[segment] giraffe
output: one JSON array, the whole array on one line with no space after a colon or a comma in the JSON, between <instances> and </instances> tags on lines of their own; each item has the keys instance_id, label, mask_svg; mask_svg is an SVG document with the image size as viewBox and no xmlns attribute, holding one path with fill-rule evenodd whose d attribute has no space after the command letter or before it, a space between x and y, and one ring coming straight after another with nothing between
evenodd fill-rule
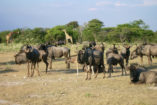
<instances>
[{"instance_id":1,"label":"giraffe","mask_svg":"<svg viewBox=\"0 0 157 105\"><path fill-rule=\"evenodd\" d=\"M10 33L6 35L6 40L7 46L9 42L10 43L12 35L14 34L14 32L10 32Z\"/></svg>"},{"instance_id":2,"label":"giraffe","mask_svg":"<svg viewBox=\"0 0 157 105\"><path fill-rule=\"evenodd\" d=\"M12 35L15 33L20 33L18 32L10 32L10 33L6 35L6 40L7 46L11 41Z\"/></svg>"},{"instance_id":3,"label":"giraffe","mask_svg":"<svg viewBox=\"0 0 157 105\"><path fill-rule=\"evenodd\" d=\"M73 45L73 40L71 36L67 33L65 29L63 29L64 34L65 32L66 42L67 45L68 41L69 39Z\"/></svg>"}]
</instances>

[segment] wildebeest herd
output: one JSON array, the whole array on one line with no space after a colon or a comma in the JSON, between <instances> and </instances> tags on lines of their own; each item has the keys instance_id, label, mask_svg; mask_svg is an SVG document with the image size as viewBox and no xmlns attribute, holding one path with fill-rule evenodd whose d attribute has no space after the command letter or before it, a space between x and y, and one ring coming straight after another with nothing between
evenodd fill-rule
<instances>
[{"instance_id":1,"label":"wildebeest herd","mask_svg":"<svg viewBox=\"0 0 157 105\"><path fill-rule=\"evenodd\" d=\"M40 75L39 68L39 62L42 61L45 63L46 67L46 74L48 71L48 65L51 70L52 68L52 59L61 58L59 57L64 57L67 68L70 68L70 63L75 63L77 68L77 76L79 71L78 68L79 65L82 65L84 67L81 69L87 73L86 77L86 81L91 79L91 73L95 73L95 79L99 73L103 72L104 75L103 78L105 78L105 74L108 72L109 73L108 77L111 77L111 73L114 72L113 67L119 64L122 70L122 76L127 74L126 70L128 69L130 72L130 77L131 83L137 84L142 83L148 83L157 85L157 72L148 70L144 67L139 65L140 64L130 64L130 66L128 66L130 57L130 60L134 59L139 56L141 57L141 65L143 65L143 56L147 56L148 58L148 63L152 65L152 58L157 57L157 44L146 44L146 43L138 45L131 53L130 48L132 47L126 44L123 45L123 49L119 52L120 49L116 47L115 43L113 46L106 51L106 65L108 66L108 70L105 70L104 56L105 46L103 43L99 44L97 44L94 42L90 42L88 46L83 46L81 50L77 51L77 55L73 56L70 55L70 49L66 47L57 46L45 44L41 44L36 46L27 45L23 45L20 50L15 56L15 60L16 64L28 63L28 67L27 65L28 73L28 77L31 76L31 78L34 74L34 70L38 71L38 75Z\"/></svg>"}]
</instances>

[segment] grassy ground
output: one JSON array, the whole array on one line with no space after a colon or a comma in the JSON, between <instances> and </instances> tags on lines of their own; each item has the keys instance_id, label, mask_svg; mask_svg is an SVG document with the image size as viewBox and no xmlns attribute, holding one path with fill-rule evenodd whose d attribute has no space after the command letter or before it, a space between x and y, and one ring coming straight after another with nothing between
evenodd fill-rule
<instances>
[{"instance_id":1,"label":"grassy ground","mask_svg":"<svg viewBox=\"0 0 157 105\"><path fill-rule=\"evenodd\" d=\"M73 63L70 70L66 69L66 65L64 64L64 60L62 59L53 62L53 70L49 70L48 74L45 74L45 67L44 63L40 63L40 72L42 76L38 77L36 71L34 77L30 78L26 78L27 70L27 64L19 65L14 64L14 54L17 52L13 52L1 52L0 55L0 105L157 105L157 88L152 85L136 85L130 84L129 75L125 76L121 76L121 72L118 65L115 70L116 72L112 74L112 78L107 78L103 79L103 74L99 74L96 80L93 75L91 80L87 81L85 80L86 74L80 70L79 76L76 75L76 67ZM153 59L153 65L151 66L147 65L147 59L145 56L144 61L144 65L150 69L157 71L157 59ZM68 46L72 48L72 56L76 50L75 46ZM138 58L130 62L132 63L135 62L140 63L140 59ZM127 71L128 75L130 73ZM80 65L80 69L82 68Z\"/></svg>"}]
</instances>

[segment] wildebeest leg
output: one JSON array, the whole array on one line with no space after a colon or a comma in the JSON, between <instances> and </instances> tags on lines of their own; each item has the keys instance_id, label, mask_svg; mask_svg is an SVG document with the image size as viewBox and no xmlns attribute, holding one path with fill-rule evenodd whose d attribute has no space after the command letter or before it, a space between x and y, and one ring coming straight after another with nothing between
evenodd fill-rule
<instances>
[{"instance_id":1,"label":"wildebeest leg","mask_svg":"<svg viewBox=\"0 0 157 105\"><path fill-rule=\"evenodd\" d=\"M96 74L94 72L94 66L92 66L91 70L92 68L92 75Z\"/></svg>"},{"instance_id":2,"label":"wildebeest leg","mask_svg":"<svg viewBox=\"0 0 157 105\"><path fill-rule=\"evenodd\" d=\"M104 63L102 66L104 76L102 77L105 78L105 71L106 73Z\"/></svg>"},{"instance_id":3,"label":"wildebeest leg","mask_svg":"<svg viewBox=\"0 0 157 105\"><path fill-rule=\"evenodd\" d=\"M84 64L82 70L85 71L85 66Z\"/></svg>"},{"instance_id":4,"label":"wildebeest leg","mask_svg":"<svg viewBox=\"0 0 157 105\"><path fill-rule=\"evenodd\" d=\"M141 65L143 65L143 56L139 56L141 57Z\"/></svg>"},{"instance_id":5,"label":"wildebeest leg","mask_svg":"<svg viewBox=\"0 0 157 105\"><path fill-rule=\"evenodd\" d=\"M111 70L113 70L113 67L110 63L108 68L109 74L109 76L107 77L111 77Z\"/></svg>"},{"instance_id":6,"label":"wildebeest leg","mask_svg":"<svg viewBox=\"0 0 157 105\"><path fill-rule=\"evenodd\" d=\"M124 69L125 71L125 76L126 74L126 70L125 70L124 66L124 65L125 64L121 63L120 64L122 71L122 75L123 77L123 73Z\"/></svg>"},{"instance_id":7,"label":"wildebeest leg","mask_svg":"<svg viewBox=\"0 0 157 105\"><path fill-rule=\"evenodd\" d=\"M152 65L152 60L150 55L148 56L146 57L148 57L148 61L149 65Z\"/></svg>"},{"instance_id":8,"label":"wildebeest leg","mask_svg":"<svg viewBox=\"0 0 157 105\"><path fill-rule=\"evenodd\" d=\"M52 69L52 58L50 58L50 68L48 69Z\"/></svg>"},{"instance_id":9,"label":"wildebeest leg","mask_svg":"<svg viewBox=\"0 0 157 105\"><path fill-rule=\"evenodd\" d=\"M127 56L126 61L126 68L129 62L129 58Z\"/></svg>"},{"instance_id":10,"label":"wildebeest leg","mask_svg":"<svg viewBox=\"0 0 157 105\"><path fill-rule=\"evenodd\" d=\"M86 73L87 71L86 79L87 81L88 77L89 69L87 66L87 70Z\"/></svg>"},{"instance_id":11,"label":"wildebeest leg","mask_svg":"<svg viewBox=\"0 0 157 105\"><path fill-rule=\"evenodd\" d=\"M91 65L89 65L89 81L91 78L91 74L92 68L91 70Z\"/></svg>"},{"instance_id":12,"label":"wildebeest leg","mask_svg":"<svg viewBox=\"0 0 157 105\"><path fill-rule=\"evenodd\" d=\"M96 66L96 73L95 78L97 78L98 72L98 66ZM100 67L99 68L100 70Z\"/></svg>"},{"instance_id":13,"label":"wildebeest leg","mask_svg":"<svg viewBox=\"0 0 157 105\"><path fill-rule=\"evenodd\" d=\"M32 68L31 66L32 70L31 77L33 77L34 73L34 71L36 63L32 63Z\"/></svg>"},{"instance_id":14,"label":"wildebeest leg","mask_svg":"<svg viewBox=\"0 0 157 105\"><path fill-rule=\"evenodd\" d=\"M27 66L28 71L27 74L28 78L30 75L30 68L29 70L30 66L29 62L28 61Z\"/></svg>"},{"instance_id":15,"label":"wildebeest leg","mask_svg":"<svg viewBox=\"0 0 157 105\"><path fill-rule=\"evenodd\" d=\"M46 65L46 74L48 70L48 65L49 65L47 61L47 59L45 59L43 60ZM52 63L50 63L51 65L52 67Z\"/></svg>"},{"instance_id":16,"label":"wildebeest leg","mask_svg":"<svg viewBox=\"0 0 157 105\"><path fill-rule=\"evenodd\" d=\"M39 64L37 62L37 69L36 69L38 73L38 76L40 76L39 68Z\"/></svg>"},{"instance_id":17,"label":"wildebeest leg","mask_svg":"<svg viewBox=\"0 0 157 105\"><path fill-rule=\"evenodd\" d=\"M69 70L70 66L70 62L68 62L68 58L65 58L66 68L68 68Z\"/></svg>"}]
</instances>

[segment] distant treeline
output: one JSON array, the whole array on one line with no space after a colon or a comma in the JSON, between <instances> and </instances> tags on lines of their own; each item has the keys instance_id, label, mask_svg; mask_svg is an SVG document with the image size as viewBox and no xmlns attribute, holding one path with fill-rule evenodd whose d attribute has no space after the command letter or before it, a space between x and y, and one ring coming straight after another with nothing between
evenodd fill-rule
<instances>
[{"instance_id":1,"label":"distant treeline","mask_svg":"<svg viewBox=\"0 0 157 105\"><path fill-rule=\"evenodd\" d=\"M129 23L122 24L118 25L115 27L105 27L103 22L97 19L92 19L92 20L82 26L77 23L79 22L75 21L69 22L68 24L64 25L60 25L50 28L33 28L35 29L25 28L27 29L19 28L11 31L14 32L15 32L12 37L14 43L40 43L51 42L61 40L65 40L65 33L64 35L63 29L66 29L68 34L72 36L74 42L91 41L100 41L113 43L126 42L130 43L137 42L141 42L145 41L150 42L157 42L157 31L155 32L149 29L149 26L145 24L143 20L136 20ZM0 32L0 41L1 43L5 43L6 41L6 36L10 31L4 31Z\"/></svg>"}]
</instances>

